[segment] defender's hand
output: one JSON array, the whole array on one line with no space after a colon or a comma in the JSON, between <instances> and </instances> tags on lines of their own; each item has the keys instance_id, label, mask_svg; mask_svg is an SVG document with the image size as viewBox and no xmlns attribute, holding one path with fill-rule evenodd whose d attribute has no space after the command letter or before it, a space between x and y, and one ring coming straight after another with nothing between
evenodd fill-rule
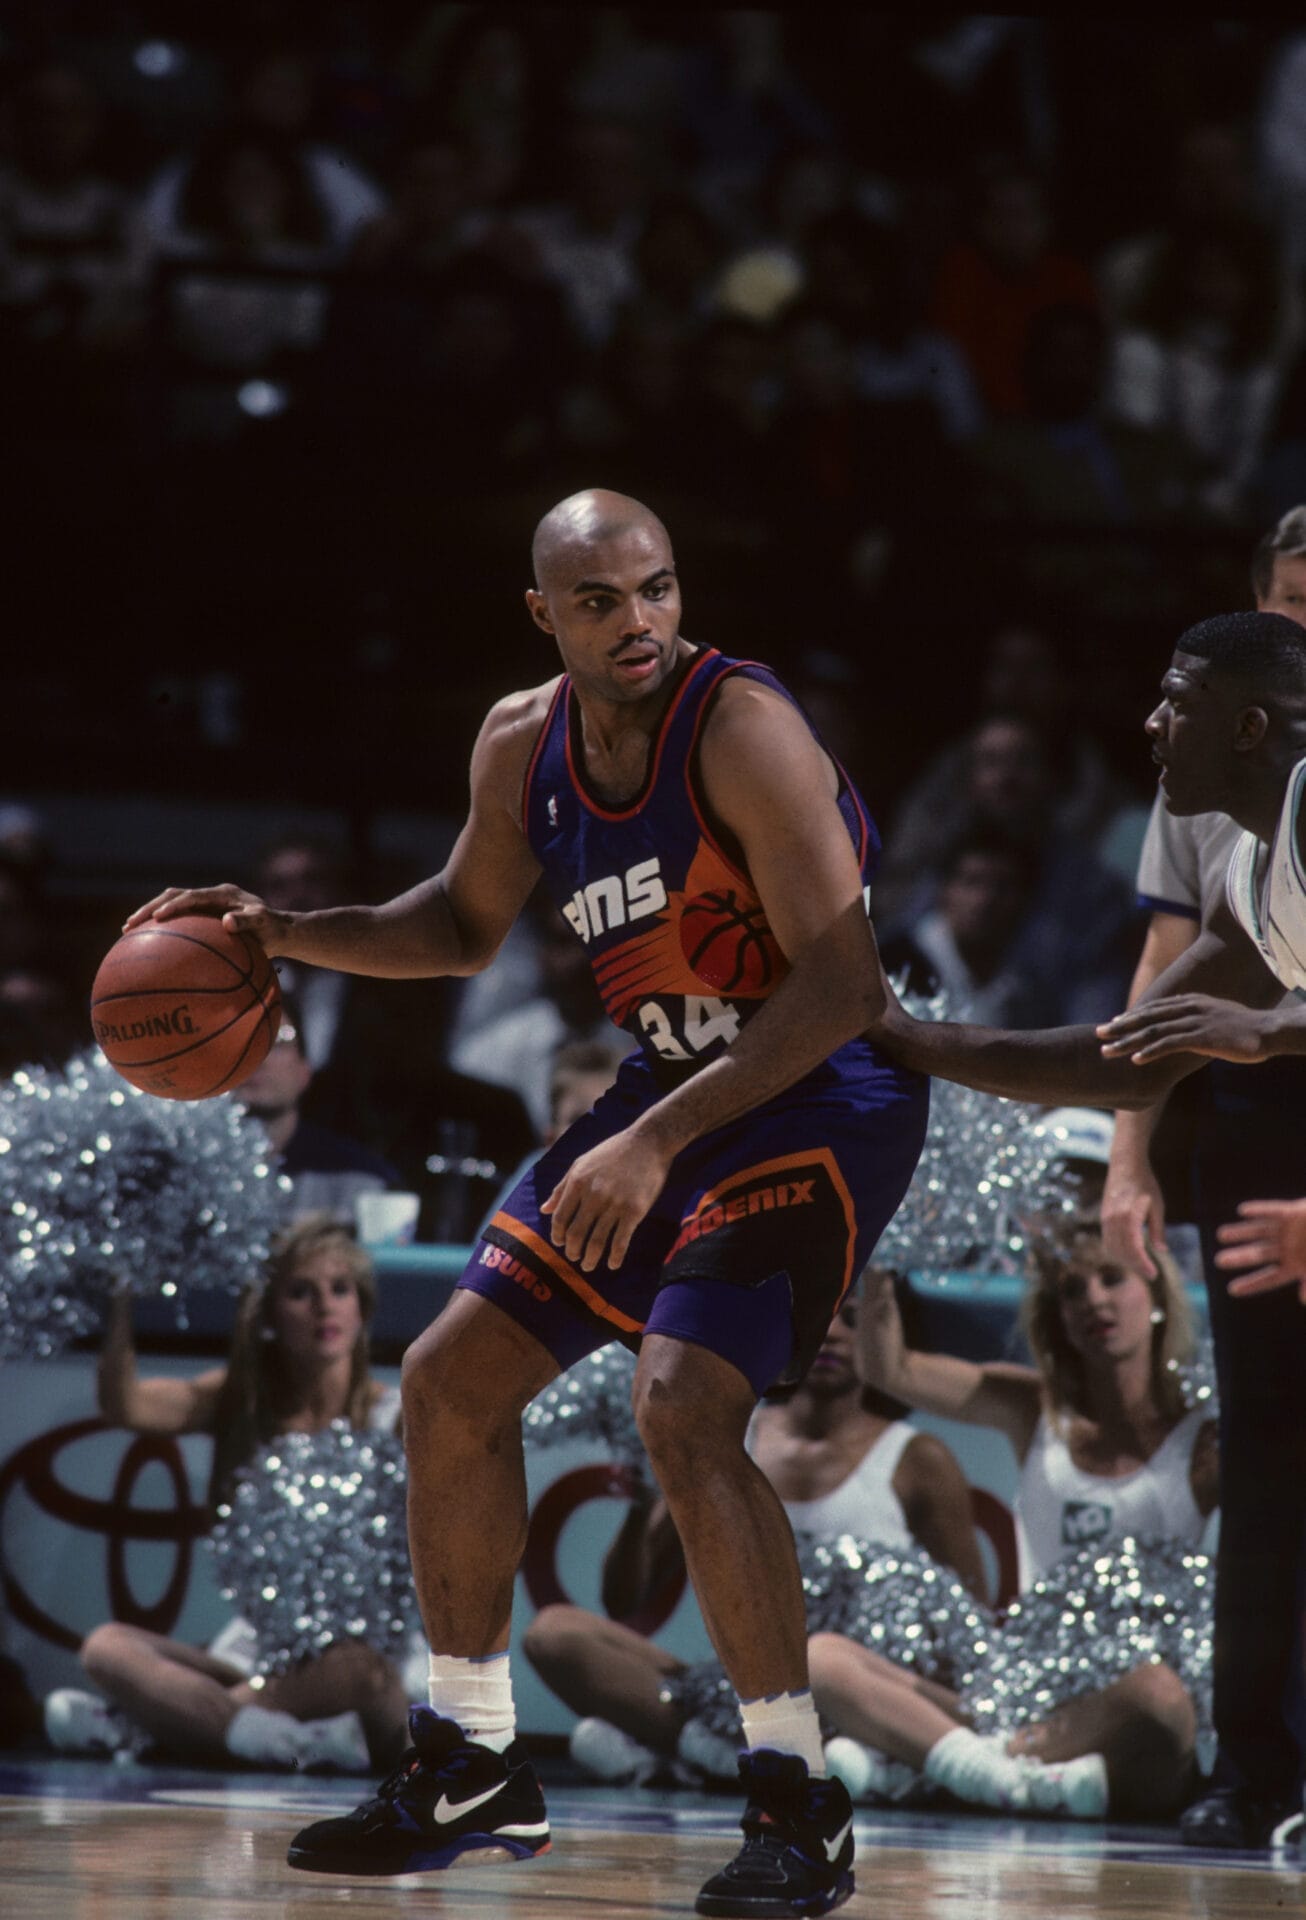
<instances>
[{"instance_id":1,"label":"defender's hand","mask_svg":"<svg viewBox=\"0 0 1306 1920\"><path fill-rule=\"evenodd\" d=\"M1240 1063L1254 1063L1266 1058L1264 1014L1230 1001L1195 994L1170 996L1140 1003L1096 1029L1104 1058L1127 1058L1139 1066L1180 1052L1204 1054Z\"/></svg>"},{"instance_id":2,"label":"defender's hand","mask_svg":"<svg viewBox=\"0 0 1306 1920\"><path fill-rule=\"evenodd\" d=\"M131 914L124 924L124 933L152 920L162 921L188 914L219 916L227 932L249 934L271 957L283 953L294 915L274 912L255 896L231 883L205 888L168 888Z\"/></svg>"},{"instance_id":3,"label":"defender's hand","mask_svg":"<svg viewBox=\"0 0 1306 1920\"><path fill-rule=\"evenodd\" d=\"M1220 1226L1216 1233L1222 1249L1214 1260L1222 1270L1241 1272L1241 1276L1230 1283L1228 1290L1231 1296L1244 1297L1296 1284L1301 1301L1306 1305L1306 1199L1243 1202L1239 1206L1239 1220Z\"/></svg>"},{"instance_id":4,"label":"defender's hand","mask_svg":"<svg viewBox=\"0 0 1306 1920\"><path fill-rule=\"evenodd\" d=\"M609 1270L621 1266L635 1230L651 1208L665 1183L673 1155L627 1130L580 1156L540 1209L552 1217L551 1238L573 1264L591 1273L606 1253Z\"/></svg>"}]
</instances>

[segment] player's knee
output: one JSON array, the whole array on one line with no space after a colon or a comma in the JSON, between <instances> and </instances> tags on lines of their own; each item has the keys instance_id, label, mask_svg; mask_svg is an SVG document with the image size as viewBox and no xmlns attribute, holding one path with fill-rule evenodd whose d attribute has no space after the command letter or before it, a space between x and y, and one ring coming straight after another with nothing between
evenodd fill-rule
<instances>
[{"instance_id":1,"label":"player's knee","mask_svg":"<svg viewBox=\"0 0 1306 1920\"><path fill-rule=\"evenodd\" d=\"M637 1428L663 1490L670 1496L678 1483L701 1479L705 1466L715 1460L743 1456L744 1437L753 1402L740 1375L741 1393L722 1391L721 1363L698 1365L698 1349L686 1348L683 1362L678 1358L660 1366L639 1368L632 1401Z\"/></svg>"}]
</instances>

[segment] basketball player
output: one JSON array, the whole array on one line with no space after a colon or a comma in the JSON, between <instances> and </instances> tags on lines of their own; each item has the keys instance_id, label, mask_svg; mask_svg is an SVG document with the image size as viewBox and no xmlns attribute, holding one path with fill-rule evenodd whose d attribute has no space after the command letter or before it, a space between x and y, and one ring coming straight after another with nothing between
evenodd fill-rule
<instances>
[{"instance_id":1,"label":"basketball player","mask_svg":"<svg viewBox=\"0 0 1306 1920\"><path fill-rule=\"evenodd\" d=\"M1189 1846L1246 1848L1264 1845L1296 1802L1302 1752L1281 1708L1301 1664L1297 1566L1306 1515L1306 1492L1277 1428L1295 1416L1306 1362L1306 1322L1291 1297L1243 1303L1246 1282L1229 1284L1226 1269L1273 1267L1268 1251L1273 1233L1302 1202L1268 1197L1306 1193L1306 1059L1285 1055L1254 1067L1213 1060L1194 1086L1189 1209L1200 1233L1219 1392L1222 1505L1216 1576L1214 1720L1219 1743L1210 1788L1181 1816L1181 1836ZM1140 858L1137 892L1152 917L1129 999L1133 1004L1200 932L1204 913L1224 895L1228 863L1242 830L1226 813L1172 814L1158 795ZM1104 1242L1116 1262L1150 1282L1154 1269L1146 1242L1164 1245L1164 1202L1148 1153L1160 1108L1128 1111L1117 1119L1102 1212ZM1296 507L1263 536L1252 557L1251 582L1256 606L1306 624L1306 508Z\"/></svg>"},{"instance_id":2,"label":"basketball player","mask_svg":"<svg viewBox=\"0 0 1306 1920\"><path fill-rule=\"evenodd\" d=\"M705 1622L741 1701L744 1846L697 1898L701 1914L822 1914L852 1892L852 1808L842 1783L824 1777L820 1730L807 1685L804 1606L791 1532L779 1500L743 1445L754 1403L768 1386L799 1378L905 1190L924 1138L927 1082L882 1058L862 1036L884 1008L884 986L865 904L879 842L862 802L773 674L684 639L671 540L653 513L630 498L599 489L569 497L546 514L535 533L529 614L560 651L564 675L494 707L472 752L470 817L443 873L384 906L279 914L234 886L165 891L130 920L209 911L291 960L390 977L477 972L493 955L541 874L589 955L610 1016L639 1042L611 1089L528 1171L491 1220L452 1301L404 1359L404 1412L415 1576L432 1653L429 1708L412 1709L413 1751L355 1814L307 1827L290 1846L291 1865L350 1874L438 1869L479 1850L526 1858L549 1845L545 1807L515 1733L507 1654L512 1586L527 1527L520 1413L558 1371L615 1338L639 1347L634 1403L640 1431L681 1541Z\"/></svg>"},{"instance_id":3,"label":"basketball player","mask_svg":"<svg viewBox=\"0 0 1306 1920\"><path fill-rule=\"evenodd\" d=\"M1128 1010L1103 1026L1014 1035L952 1025L926 1029L891 1008L884 1038L903 1061L999 1093L1049 1100L1070 1096L1126 1107L1143 1107L1206 1057L1250 1062L1306 1051L1302 1003L1283 996L1306 982L1306 630L1281 614L1257 611L1210 619L1184 633L1162 685L1163 700L1147 721L1167 811L1182 816L1224 812L1242 829L1230 856L1224 886L1207 888L1201 931ZM1285 1684L1299 1661L1298 1563L1306 1536L1306 1344L1281 1315L1266 1317L1253 1341L1232 1322L1246 1307L1230 1307L1211 1290L1221 1380L1238 1406L1238 1430L1230 1434L1235 1483L1225 1476L1217 1626L1216 1718L1221 1744L1212 1791L1189 1811L1183 1838L1202 1846L1264 1846L1300 1793L1301 1741L1285 1722ZM1286 1160L1305 1133L1291 1109L1282 1116Z\"/></svg>"}]
</instances>

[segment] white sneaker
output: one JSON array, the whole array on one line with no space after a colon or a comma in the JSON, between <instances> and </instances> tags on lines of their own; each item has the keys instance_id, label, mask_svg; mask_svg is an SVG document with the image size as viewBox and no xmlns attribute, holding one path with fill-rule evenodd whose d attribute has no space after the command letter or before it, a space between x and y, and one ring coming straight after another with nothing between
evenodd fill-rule
<instances>
[{"instance_id":1,"label":"white sneaker","mask_svg":"<svg viewBox=\"0 0 1306 1920\"><path fill-rule=\"evenodd\" d=\"M597 1717L589 1717L579 1720L570 1735L569 1748L571 1758L580 1769L595 1779L617 1784L633 1783L653 1772L661 1763L661 1757L616 1726Z\"/></svg>"},{"instance_id":2,"label":"white sneaker","mask_svg":"<svg viewBox=\"0 0 1306 1920\"><path fill-rule=\"evenodd\" d=\"M82 1690L67 1688L54 1691L46 1696L43 1705L44 1728L48 1742L56 1751L78 1754L112 1754L127 1746L131 1733L130 1725L122 1714L101 1697Z\"/></svg>"},{"instance_id":3,"label":"white sneaker","mask_svg":"<svg viewBox=\"0 0 1306 1920\"><path fill-rule=\"evenodd\" d=\"M332 1717L300 1723L301 1742L297 1764L303 1769L319 1769L348 1774L370 1774L373 1769L363 1725L356 1711L348 1711Z\"/></svg>"},{"instance_id":4,"label":"white sneaker","mask_svg":"<svg viewBox=\"0 0 1306 1920\"><path fill-rule=\"evenodd\" d=\"M1075 1819L1102 1820L1107 1814L1109 1790L1104 1758L1099 1754L1089 1754L1065 1762L1053 1763L1042 1762L1031 1756L1021 1756L1027 1769L1028 1804L1031 1810L1047 1813L1064 1813Z\"/></svg>"},{"instance_id":5,"label":"white sneaker","mask_svg":"<svg viewBox=\"0 0 1306 1920\"><path fill-rule=\"evenodd\" d=\"M698 1720L690 1719L681 1729L677 1745L678 1756L686 1764L713 1779L738 1783L741 1744L712 1733Z\"/></svg>"},{"instance_id":6,"label":"white sneaker","mask_svg":"<svg viewBox=\"0 0 1306 1920\"><path fill-rule=\"evenodd\" d=\"M910 1765L846 1736L835 1736L823 1746L827 1775L841 1780L854 1802L894 1801L904 1796L921 1777Z\"/></svg>"}]
</instances>

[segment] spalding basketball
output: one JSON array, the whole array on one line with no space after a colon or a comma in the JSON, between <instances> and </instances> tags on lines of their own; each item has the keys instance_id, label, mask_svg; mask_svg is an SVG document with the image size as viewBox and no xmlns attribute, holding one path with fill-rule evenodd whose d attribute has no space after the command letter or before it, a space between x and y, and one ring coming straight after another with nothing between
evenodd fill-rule
<instances>
[{"instance_id":1,"label":"spalding basketball","mask_svg":"<svg viewBox=\"0 0 1306 1920\"><path fill-rule=\"evenodd\" d=\"M229 934L216 916L190 915L145 923L124 934L106 954L96 974L91 996L91 1019L96 1040L116 1070L135 1087L164 1098L200 1100L231 1090L249 1076L265 1058L280 1026L280 994L276 974L265 952L251 936Z\"/></svg>"},{"instance_id":2,"label":"spalding basketball","mask_svg":"<svg viewBox=\"0 0 1306 1920\"><path fill-rule=\"evenodd\" d=\"M765 992L785 966L760 904L743 900L731 889L715 889L692 897L683 907L680 924L682 951L697 977L721 994L739 993L748 996Z\"/></svg>"}]
</instances>

